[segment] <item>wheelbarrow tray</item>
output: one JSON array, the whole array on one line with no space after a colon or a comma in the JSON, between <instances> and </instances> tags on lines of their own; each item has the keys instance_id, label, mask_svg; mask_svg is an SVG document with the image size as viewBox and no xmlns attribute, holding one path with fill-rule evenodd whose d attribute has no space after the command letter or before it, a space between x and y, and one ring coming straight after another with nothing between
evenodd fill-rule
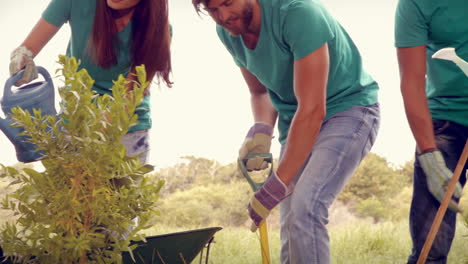
<instances>
[{"instance_id":1,"label":"wheelbarrow tray","mask_svg":"<svg viewBox=\"0 0 468 264\"><path fill-rule=\"evenodd\" d=\"M222 227L209 227L211 228L206 228L179 232L146 237L146 242L142 241L132 242L132 244L136 244L139 246L132 251L136 262L133 261L129 252L123 252L123 264L147 264L151 263L172 264L186 264L190 263L213 237L216 232L222 229Z\"/></svg>"}]
</instances>

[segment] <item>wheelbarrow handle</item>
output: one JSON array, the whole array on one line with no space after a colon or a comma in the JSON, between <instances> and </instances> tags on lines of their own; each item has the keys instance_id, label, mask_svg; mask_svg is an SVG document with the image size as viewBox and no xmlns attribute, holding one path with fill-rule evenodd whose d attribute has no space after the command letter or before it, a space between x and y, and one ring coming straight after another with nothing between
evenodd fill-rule
<instances>
[{"instance_id":1,"label":"wheelbarrow handle","mask_svg":"<svg viewBox=\"0 0 468 264\"><path fill-rule=\"evenodd\" d=\"M254 192L261 188L265 181L259 182L254 181L250 176L249 173L246 168L246 164L249 159L256 157L263 157L266 162L271 163L270 170L267 176L271 175L273 168L273 158L271 153L254 153L252 154L248 154L245 158L241 159L238 159L238 164L241 171L243 175L246 179L252 188Z\"/></svg>"}]
</instances>

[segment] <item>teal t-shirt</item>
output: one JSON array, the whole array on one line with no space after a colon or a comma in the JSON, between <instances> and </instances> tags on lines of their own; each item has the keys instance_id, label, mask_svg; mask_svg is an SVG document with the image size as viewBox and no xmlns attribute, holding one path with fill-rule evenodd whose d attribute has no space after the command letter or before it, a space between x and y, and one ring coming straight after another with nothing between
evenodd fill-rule
<instances>
[{"instance_id":1,"label":"teal t-shirt","mask_svg":"<svg viewBox=\"0 0 468 264\"><path fill-rule=\"evenodd\" d=\"M47 22L55 26L60 27L68 21L71 29L71 35L66 53L67 56L73 56L81 61L80 68L85 68L95 81L93 89L100 94L112 94L111 89L113 85L113 80L117 80L119 73L126 77L131 68L131 52L130 54L132 21L122 30L117 34L118 44L117 64L109 68L102 68L95 64L89 56L88 45L88 41L91 36L95 13L96 5L96 0L52 0L42 15ZM151 128L150 103L150 97L146 96L136 110L138 117L138 123L130 128L129 132Z\"/></svg>"},{"instance_id":2,"label":"teal t-shirt","mask_svg":"<svg viewBox=\"0 0 468 264\"><path fill-rule=\"evenodd\" d=\"M426 45L426 62L427 67L426 82L426 92L431 115L433 120L449 120L468 127L468 78L453 62L449 61L430 58L434 53L442 48L451 47L455 48L458 56L468 61L468 0L400 0L396 11L395 24L395 47L412 47Z\"/></svg>"},{"instance_id":3,"label":"teal t-shirt","mask_svg":"<svg viewBox=\"0 0 468 264\"><path fill-rule=\"evenodd\" d=\"M365 106L377 103L378 84L363 70L361 57L355 45L341 25L331 16L318 0L259 0L261 11L261 29L259 38L255 49L248 49L244 44L241 36L234 37L221 27L217 26L217 31L220 38L233 57L237 65L250 71L266 87L274 107L278 112L279 142L285 144L290 125L298 106L293 87L293 62L304 57L328 42L330 65L326 95L326 118L357 105Z\"/></svg>"}]
</instances>

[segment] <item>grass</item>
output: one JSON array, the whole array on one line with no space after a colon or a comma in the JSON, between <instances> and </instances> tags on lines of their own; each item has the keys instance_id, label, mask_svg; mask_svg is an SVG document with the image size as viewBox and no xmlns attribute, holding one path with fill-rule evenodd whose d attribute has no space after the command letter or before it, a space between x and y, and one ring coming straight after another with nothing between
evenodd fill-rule
<instances>
[{"instance_id":1,"label":"grass","mask_svg":"<svg viewBox=\"0 0 468 264\"><path fill-rule=\"evenodd\" d=\"M329 227L330 235L331 263L336 264L382 264L405 263L411 249L411 240L409 234L407 222L370 224L363 221L359 221L348 224ZM227 227L215 234L215 242L210 246L209 263L237 264L254 263L261 263L260 247L258 233L252 233L245 227ZM468 264L468 229L460 223L448 260L448 264ZM280 242L279 237L279 230L273 229L268 232L269 236L272 264L279 263ZM184 229L159 226L146 231L147 235L154 235L196 229L197 227ZM200 263L198 257L193 263Z\"/></svg>"},{"instance_id":2,"label":"grass","mask_svg":"<svg viewBox=\"0 0 468 264\"><path fill-rule=\"evenodd\" d=\"M411 240L409 234L407 222L370 224L366 221L354 221L350 223L329 227L330 236L331 264L388 264L405 263L411 249ZM251 232L247 227L226 227L215 234L213 243L211 244L208 263L238 264L253 263L261 263L259 235ZM468 264L468 228L460 222L457 227L457 231L449 257L448 264ZM268 230L272 264L280 263L280 245L279 230L275 228ZM166 226L157 226L145 231L145 235L149 236L196 229L205 227L197 227L177 228ZM199 263L199 255L192 263ZM205 250L202 263L205 263L206 249ZM4 221L0 217L0 224Z\"/></svg>"}]
</instances>

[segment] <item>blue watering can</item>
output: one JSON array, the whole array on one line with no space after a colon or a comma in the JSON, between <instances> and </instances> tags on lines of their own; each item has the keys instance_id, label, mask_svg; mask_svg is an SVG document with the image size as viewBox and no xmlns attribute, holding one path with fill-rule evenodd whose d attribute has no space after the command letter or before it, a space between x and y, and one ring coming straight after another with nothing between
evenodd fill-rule
<instances>
[{"instance_id":1,"label":"blue watering can","mask_svg":"<svg viewBox=\"0 0 468 264\"><path fill-rule=\"evenodd\" d=\"M20 72L10 77L7 81L4 88L3 98L0 101L1 107L6 119L0 118L0 128L3 132L13 144L16 150L16 155L19 162L29 162L36 161L42 158L43 154L41 151L36 151L37 146L28 142L29 137L18 135L25 130L21 127L11 127L12 120L10 116L12 108L18 106L32 114L33 113L32 109L41 109L43 115L56 115L53 83L47 70L42 67L38 66L38 73L44 77L45 81L34 82L20 87L13 91L12 88L15 83L23 76L23 71Z\"/></svg>"}]
</instances>

